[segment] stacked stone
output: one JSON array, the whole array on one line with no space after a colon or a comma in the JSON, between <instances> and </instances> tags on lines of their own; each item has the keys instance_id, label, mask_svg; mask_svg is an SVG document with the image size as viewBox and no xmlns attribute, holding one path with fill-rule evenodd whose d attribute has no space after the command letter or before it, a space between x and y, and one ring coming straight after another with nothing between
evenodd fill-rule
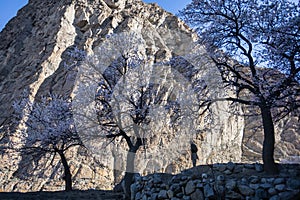
<instances>
[{"instance_id":1,"label":"stacked stone","mask_svg":"<svg viewBox=\"0 0 300 200\"><path fill-rule=\"evenodd\" d=\"M216 164L211 166L211 170L205 173L197 174L195 172L199 171L194 168L173 176L165 174L155 174L144 177L137 176L134 183L131 186L131 199L154 200L168 199L175 200L191 200L214 199L218 199L218 197L224 197L221 199L266 199L277 200L282 199L286 200L291 199L300 193L300 165L280 165L280 174L275 176L268 176L263 173L261 164L235 164L230 162L226 164ZM198 165L198 169L202 167Z\"/></svg>"}]
</instances>

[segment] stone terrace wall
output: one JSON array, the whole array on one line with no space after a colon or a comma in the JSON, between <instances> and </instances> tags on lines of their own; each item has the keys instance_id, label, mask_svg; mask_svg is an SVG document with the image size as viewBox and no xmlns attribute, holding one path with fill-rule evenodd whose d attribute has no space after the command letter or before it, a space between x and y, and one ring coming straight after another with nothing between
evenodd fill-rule
<instances>
[{"instance_id":1,"label":"stone terrace wall","mask_svg":"<svg viewBox=\"0 0 300 200\"><path fill-rule=\"evenodd\" d=\"M282 199L286 200L291 199L296 199L299 197L300 187L300 165L294 165L288 164L279 166L280 170L280 174L276 176L269 176L263 173L261 164L237 164L230 162L226 164L216 164L208 166L199 166L185 171L178 175L162 174L153 174L145 177L135 176L135 183L131 185L132 199L149 199L153 200L160 199L165 199L178 200L182 199L187 200L222 199L266 199L277 200Z\"/></svg>"}]
</instances>

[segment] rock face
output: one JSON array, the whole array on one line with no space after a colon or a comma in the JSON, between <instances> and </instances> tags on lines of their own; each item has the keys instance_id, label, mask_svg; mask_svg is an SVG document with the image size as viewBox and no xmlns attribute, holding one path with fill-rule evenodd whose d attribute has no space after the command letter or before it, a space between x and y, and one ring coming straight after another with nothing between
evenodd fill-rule
<instances>
[{"instance_id":1,"label":"rock face","mask_svg":"<svg viewBox=\"0 0 300 200\"><path fill-rule=\"evenodd\" d=\"M140 48L152 59L151 63L157 63L171 59L175 54L184 57L188 54L186 45L195 40L195 36L191 30L175 16L163 10L155 4L146 4L138 0L124 0L120 1L106 0L78 0L44 1L30 0L28 5L21 9L16 17L11 20L0 34L0 96L0 111L1 143L0 184L0 191L58 190L63 188L62 167L58 159L45 170L32 167L33 163L28 163L25 157L15 152L3 151L7 141L14 138L5 136L7 132L13 132L11 126L13 109L12 105L14 101L20 98L24 89L30 90L33 101L41 96L51 92L72 96L76 77L76 70L71 70L65 66L73 64L75 58L69 55L78 49L90 55L96 54L98 48L108 37L125 32L132 32L139 33L145 42ZM191 139L198 145L198 164L233 161L240 162L242 158L242 144L245 127L245 121L243 117L231 114L230 110L233 109L229 103L223 102L212 107L213 122L209 121L208 117L201 119L201 132L193 133ZM109 189L120 180L121 174L114 171L117 164L120 170L127 164L123 161L117 162L122 155L111 147L111 151L105 152L109 163L94 157L90 151L74 147L67 155L73 176L74 187L81 189L99 188L104 189ZM191 166L190 149L186 149L174 162L167 159L150 163L142 163L139 173L145 174L155 172L162 172L175 173ZM190 64L184 64L181 73L189 73L189 65L199 65L206 69L214 69L213 63L207 58L205 50L200 48L197 59L201 54L199 62L192 59L186 59ZM294 146L293 155L299 155L300 146ZM212 74L204 72L200 76L207 77ZM285 148L294 143L287 140ZM168 136L159 142L166 144ZM47 159L43 158L39 163L48 163ZM142 157L144 153L138 153L137 160ZM246 143L246 147L251 150L252 146ZM159 194L163 197L167 194Z\"/></svg>"}]
</instances>

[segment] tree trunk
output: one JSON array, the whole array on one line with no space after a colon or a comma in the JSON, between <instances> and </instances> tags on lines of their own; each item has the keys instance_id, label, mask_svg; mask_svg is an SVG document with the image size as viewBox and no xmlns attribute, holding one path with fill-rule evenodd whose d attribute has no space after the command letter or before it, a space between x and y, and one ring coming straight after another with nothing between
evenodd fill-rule
<instances>
[{"instance_id":1,"label":"tree trunk","mask_svg":"<svg viewBox=\"0 0 300 200\"><path fill-rule=\"evenodd\" d=\"M126 169L125 175L124 177L124 181L125 197L126 199L130 199L131 197L131 189L130 189L133 179L135 171L134 170L136 153L141 145L142 145L142 139L140 138L138 138L134 146L132 144L129 148L129 150L127 154Z\"/></svg>"},{"instance_id":2,"label":"tree trunk","mask_svg":"<svg viewBox=\"0 0 300 200\"><path fill-rule=\"evenodd\" d=\"M270 108L266 106L262 106L260 107L261 111L263 126L264 133L263 150L262 156L264 165L264 171L268 174L276 174L278 173L278 169L276 164L274 160L274 154L275 136L274 125Z\"/></svg>"},{"instance_id":3,"label":"tree trunk","mask_svg":"<svg viewBox=\"0 0 300 200\"><path fill-rule=\"evenodd\" d=\"M130 199L131 192L130 187L132 183L134 175L134 169L135 159L136 153L138 149L137 149L133 147L130 149L129 150L127 154L126 169L126 170L124 178L124 186L126 199Z\"/></svg>"},{"instance_id":4,"label":"tree trunk","mask_svg":"<svg viewBox=\"0 0 300 200\"><path fill-rule=\"evenodd\" d=\"M58 151L58 153L60 156L64 169L64 173L65 177L64 176L65 182L65 191L71 191L72 189L72 179L70 171L70 168L68 164L65 156L63 151Z\"/></svg>"}]
</instances>

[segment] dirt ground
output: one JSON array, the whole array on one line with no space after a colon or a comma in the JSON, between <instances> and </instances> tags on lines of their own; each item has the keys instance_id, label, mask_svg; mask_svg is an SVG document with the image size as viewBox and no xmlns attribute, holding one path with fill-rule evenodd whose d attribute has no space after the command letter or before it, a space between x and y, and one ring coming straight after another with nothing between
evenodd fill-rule
<instances>
[{"instance_id":1,"label":"dirt ground","mask_svg":"<svg viewBox=\"0 0 300 200\"><path fill-rule=\"evenodd\" d=\"M110 191L92 190L89 190L85 191L76 191L66 192L62 191L56 192L39 192L19 193L15 192L5 193L0 193L0 200L118 200L123 199L123 194L121 193L117 193Z\"/></svg>"}]
</instances>

